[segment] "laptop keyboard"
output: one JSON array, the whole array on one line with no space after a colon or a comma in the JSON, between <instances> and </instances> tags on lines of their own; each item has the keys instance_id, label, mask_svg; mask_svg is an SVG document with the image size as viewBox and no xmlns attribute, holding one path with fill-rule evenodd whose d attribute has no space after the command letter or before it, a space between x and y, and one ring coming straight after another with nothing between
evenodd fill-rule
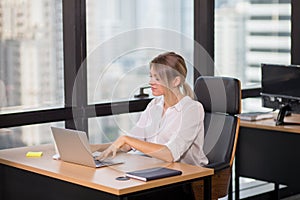
<instances>
[{"instance_id":1,"label":"laptop keyboard","mask_svg":"<svg viewBox=\"0 0 300 200\"><path fill-rule=\"evenodd\" d=\"M113 162L105 161L95 160L95 163L98 165L108 165L113 164Z\"/></svg>"},{"instance_id":2,"label":"laptop keyboard","mask_svg":"<svg viewBox=\"0 0 300 200\"><path fill-rule=\"evenodd\" d=\"M106 161L95 160L96 166L107 166L115 164L114 162Z\"/></svg>"}]
</instances>

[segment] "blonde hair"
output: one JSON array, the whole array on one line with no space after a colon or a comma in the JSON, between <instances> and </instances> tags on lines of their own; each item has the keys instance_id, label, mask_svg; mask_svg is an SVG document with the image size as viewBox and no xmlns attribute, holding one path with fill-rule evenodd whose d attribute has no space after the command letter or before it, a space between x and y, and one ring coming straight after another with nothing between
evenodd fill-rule
<instances>
[{"instance_id":1,"label":"blonde hair","mask_svg":"<svg viewBox=\"0 0 300 200\"><path fill-rule=\"evenodd\" d=\"M153 67L154 69L159 75L168 88L170 88L170 83L175 77L179 76L180 78L180 82L179 86L184 96L189 96L193 99L195 98L193 90L191 88L187 82L186 84L187 68L183 57L173 52L167 52L162 54L161 54L154 58L150 63L150 67Z\"/></svg>"}]
</instances>

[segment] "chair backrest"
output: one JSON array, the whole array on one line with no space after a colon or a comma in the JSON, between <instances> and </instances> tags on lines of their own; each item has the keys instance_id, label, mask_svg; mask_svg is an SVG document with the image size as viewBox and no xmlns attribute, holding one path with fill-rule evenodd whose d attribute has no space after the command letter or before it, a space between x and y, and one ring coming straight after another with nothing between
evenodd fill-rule
<instances>
[{"instance_id":1,"label":"chair backrest","mask_svg":"<svg viewBox=\"0 0 300 200\"><path fill-rule=\"evenodd\" d=\"M239 118L235 115L240 113L241 107L241 90L240 81L234 78L226 77L200 76L196 81L194 90L198 101L201 102L204 108L205 112L204 126L205 130L204 151L209 160L209 164L207 166L215 169L216 171L232 165L235 152L235 148L237 141L237 135L239 127Z\"/></svg>"}]
</instances>

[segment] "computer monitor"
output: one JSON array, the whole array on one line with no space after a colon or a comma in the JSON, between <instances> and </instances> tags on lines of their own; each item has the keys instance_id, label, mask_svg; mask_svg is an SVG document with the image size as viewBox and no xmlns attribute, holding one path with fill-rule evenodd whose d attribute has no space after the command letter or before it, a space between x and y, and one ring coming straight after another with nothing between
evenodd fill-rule
<instances>
[{"instance_id":1,"label":"computer monitor","mask_svg":"<svg viewBox=\"0 0 300 200\"><path fill-rule=\"evenodd\" d=\"M276 125L294 124L296 123L288 123L284 122L284 117L289 113L300 113L300 66L294 65L286 65L266 64L262 64L261 69L262 77L261 75L262 87L261 91L262 101L263 107L272 108L275 110L279 108L279 112L276 121Z\"/></svg>"}]
</instances>

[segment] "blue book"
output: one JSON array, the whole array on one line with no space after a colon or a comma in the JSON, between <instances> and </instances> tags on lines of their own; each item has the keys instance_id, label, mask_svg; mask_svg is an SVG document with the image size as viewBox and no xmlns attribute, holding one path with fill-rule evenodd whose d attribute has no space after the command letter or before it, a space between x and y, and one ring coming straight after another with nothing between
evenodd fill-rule
<instances>
[{"instance_id":1,"label":"blue book","mask_svg":"<svg viewBox=\"0 0 300 200\"><path fill-rule=\"evenodd\" d=\"M126 176L132 178L139 179L137 180L148 181L163 178L179 175L183 174L182 173L181 171L173 169L162 167L154 167L156 168L152 168L140 170L129 172L126 173Z\"/></svg>"}]
</instances>

